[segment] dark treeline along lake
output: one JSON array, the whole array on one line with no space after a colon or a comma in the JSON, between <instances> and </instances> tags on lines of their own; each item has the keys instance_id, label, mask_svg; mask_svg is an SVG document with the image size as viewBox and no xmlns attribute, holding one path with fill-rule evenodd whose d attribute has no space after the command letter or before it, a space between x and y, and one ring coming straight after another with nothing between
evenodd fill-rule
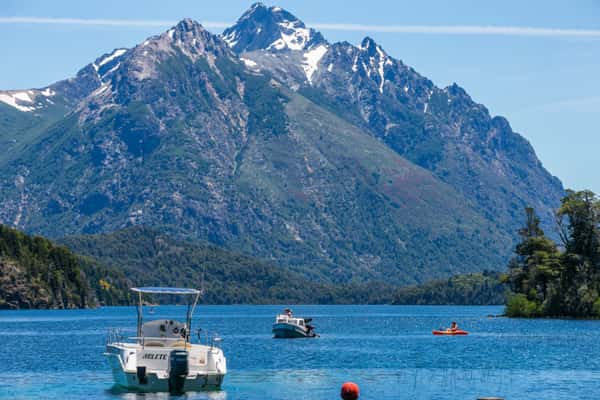
<instances>
[{"instance_id":1,"label":"dark treeline along lake","mask_svg":"<svg viewBox=\"0 0 600 400\"><path fill-rule=\"evenodd\" d=\"M598 339L600 321L487 318L504 310L498 306L294 306L296 314L313 317L321 337L313 340L275 340L271 338L271 323L280 306L201 306L196 311L195 326L221 334L229 369L222 390L217 392L184 394L183 399L316 399L337 399L342 381L353 380L361 386L361 399L475 399L480 396L500 396L506 399L574 399L597 399L600 395L600 345ZM124 393L114 389L110 370L103 356L107 328L122 328L130 337L135 334L135 309L131 307L110 307L97 309L46 311L0 311L0 399L167 399L169 395ZM453 319L472 334L465 337L433 337L431 330L448 325ZM184 307L159 306L152 318L179 318L184 312Z\"/></svg>"}]
</instances>

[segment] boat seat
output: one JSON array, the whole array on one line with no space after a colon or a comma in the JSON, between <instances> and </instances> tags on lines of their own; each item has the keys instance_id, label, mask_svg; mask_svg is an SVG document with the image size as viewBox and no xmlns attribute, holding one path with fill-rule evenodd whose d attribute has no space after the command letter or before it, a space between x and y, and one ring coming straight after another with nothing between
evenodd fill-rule
<instances>
[{"instance_id":1,"label":"boat seat","mask_svg":"<svg viewBox=\"0 0 600 400\"><path fill-rule=\"evenodd\" d=\"M150 347L164 347L164 343L156 341L148 341L150 342L145 342L144 345Z\"/></svg>"}]
</instances>

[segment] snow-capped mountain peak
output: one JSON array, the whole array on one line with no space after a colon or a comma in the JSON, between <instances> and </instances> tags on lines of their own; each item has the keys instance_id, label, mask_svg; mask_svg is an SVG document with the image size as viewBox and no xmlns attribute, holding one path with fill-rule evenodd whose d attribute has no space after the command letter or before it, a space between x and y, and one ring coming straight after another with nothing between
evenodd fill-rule
<instances>
[{"instance_id":1,"label":"snow-capped mountain peak","mask_svg":"<svg viewBox=\"0 0 600 400\"><path fill-rule=\"evenodd\" d=\"M224 31L222 37L235 52L239 53L256 50L283 51L307 51L327 43L321 34L311 28L307 28L303 22L287 11L279 7L268 7L261 3L255 3L239 19L236 24Z\"/></svg>"},{"instance_id":2,"label":"snow-capped mountain peak","mask_svg":"<svg viewBox=\"0 0 600 400\"><path fill-rule=\"evenodd\" d=\"M377 83L379 92L383 94L385 81L385 74L386 66L393 65L393 61L381 47L370 37L365 37L358 48L360 52L355 56L352 69L353 71L357 71L361 66L367 75Z\"/></svg>"}]
</instances>

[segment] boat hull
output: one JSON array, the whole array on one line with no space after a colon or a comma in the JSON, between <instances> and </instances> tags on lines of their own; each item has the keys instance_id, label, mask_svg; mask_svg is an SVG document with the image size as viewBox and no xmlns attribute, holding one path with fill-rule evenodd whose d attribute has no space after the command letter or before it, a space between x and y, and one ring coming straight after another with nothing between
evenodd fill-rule
<instances>
[{"instance_id":1,"label":"boat hull","mask_svg":"<svg viewBox=\"0 0 600 400\"><path fill-rule=\"evenodd\" d=\"M442 336L451 336L464 335L468 335L468 333L467 331L459 330L452 331L448 330L435 330L431 333L433 333L433 335Z\"/></svg>"},{"instance_id":2,"label":"boat hull","mask_svg":"<svg viewBox=\"0 0 600 400\"><path fill-rule=\"evenodd\" d=\"M300 338L315 337L315 335L308 332L308 330L296 325L284 323L277 323L273 325L272 333L273 331L274 338Z\"/></svg>"},{"instance_id":3,"label":"boat hull","mask_svg":"<svg viewBox=\"0 0 600 400\"><path fill-rule=\"evenodd\" d=\"M192 392L216 390L220 389L227 371L225 359L221 350L217 348L195 345L188 347L188 365L189 371L187 376L181 378L183 382L175 388L169 384L169 367L166 361L173 348L140 346L119 343L108 345L105 355L111 368L114 381L116 387L127 391L148 392ZM144 368L143 372L138 376L138 369Z\"/></svg>"},{"instance_id":4,"label":"boat hull","mask_svg":"<svg viewBox=\"0 0 600 400\"><path fill-rule=\"evenodd\" d=\"M121 370L113 369L113 377L116 386L127 391L146 392L170 392L169 378L159 378L157 374L149 373L146 376L146 382L142 384L139 381L136 373L125 372ZM220 389L224 379L224 374L196 374L198 375L186 377L184 384L180 391L183 392L195 392L215 390Z\"/></svg>"}]
</instances>

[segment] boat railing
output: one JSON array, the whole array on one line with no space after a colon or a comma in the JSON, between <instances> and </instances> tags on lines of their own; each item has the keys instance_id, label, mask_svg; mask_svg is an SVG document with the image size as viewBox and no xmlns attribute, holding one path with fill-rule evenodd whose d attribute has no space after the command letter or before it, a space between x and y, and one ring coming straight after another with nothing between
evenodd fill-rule
<instances>
[{"instance_id":1,"label":"boat railing","mask_svg":"<svg viewBox=\"0 0 600 400\"><path fill-rule=\"evenodd\" d=\"M197 338L199 344L203 344L211 347L211 348L215 347L219 347L222 340L221 336L217 332L211 331L204 329L198 328L196 332L197 332Z\"/></svg>"},{"instance_id":2,"label":"boat railing","mask_svg":"<svg viewBox=\"0 0 600 400\"><path fill-rule=\"evenodd\" d=\"M143 346L152 346L161 345L167 347L164 345L171 345L177 343L184 343L184 339L182 338L155 337L145 336L124 336L120 330L109 330L109 334L107 336L107 344L117 342L124 342L125 340L134 341ZM222 341L222 339L218 333L201 329L197 329L197 338L198 344L206 345L206 346L219 348Z\"/></svg>"},{"instance_id":3,"label":"boat railing","mask_svg":"<svg viewBox=\"0 0 600 400\"><path fill-rule=\"evenodd\" d=\"M113 343L122 342L124 341L126 337L125 336L122 329L118 328L109 328L106 335L106 345Z\"/></svg>"},{"instance_id":4,"label":"boat railing","mask_svg":"<svg viewBox=\"0 0 600 400\"><path fill-rule=\"evenodd\" d=\"M187 343L184 338L162 337L140 336L131 336L126 338L130 341L133 341L142 346L142 348L146 347L183 347L187 345Z\"/></svg>"}]
</instances>

